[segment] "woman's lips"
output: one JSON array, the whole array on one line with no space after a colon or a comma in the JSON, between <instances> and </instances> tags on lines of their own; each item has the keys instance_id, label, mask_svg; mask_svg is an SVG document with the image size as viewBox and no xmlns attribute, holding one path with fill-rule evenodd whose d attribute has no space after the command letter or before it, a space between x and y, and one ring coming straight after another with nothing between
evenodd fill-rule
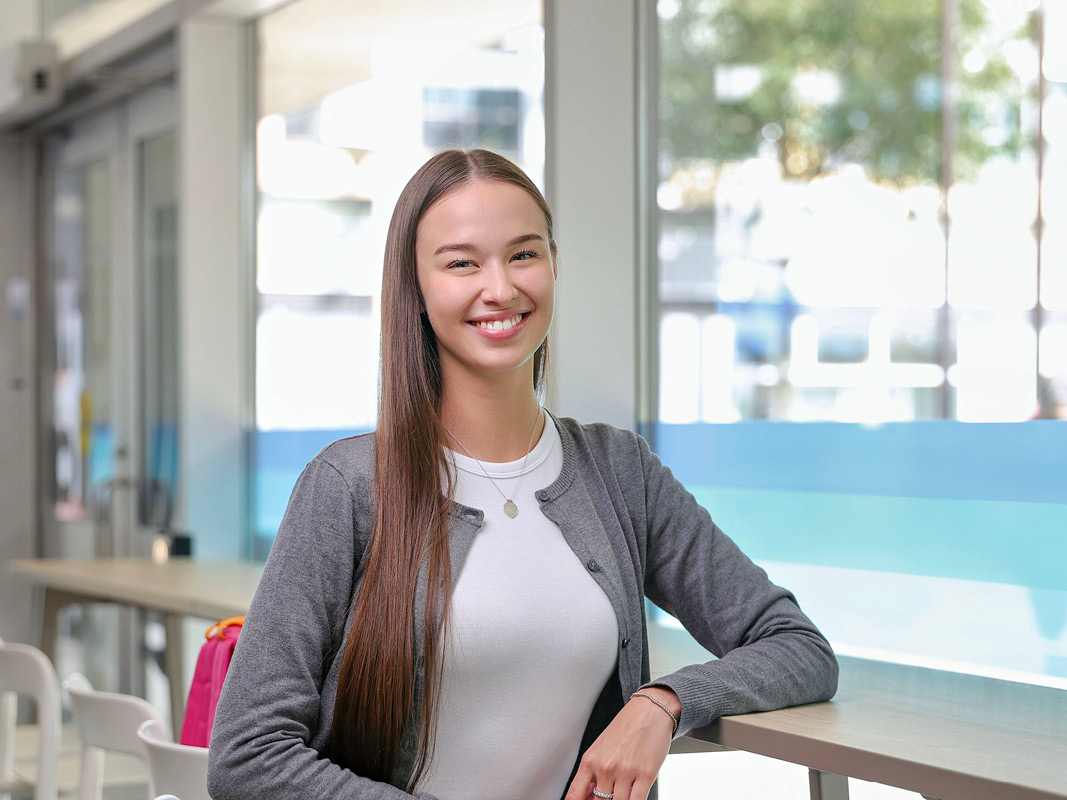
<instances>
[{"instance_id":1,"label":"woman's lips","mask_svg":"<svg viewBox=\"0 0 1067 800\"><path fill-rule=\"evenodd\" d=\"M490 338L499 339L508 338L518 333L524 327L524 323L529 312L515 314L506 317L488 320L469 320L468 324L481 334Z\"/></svg>"}]
</instances>

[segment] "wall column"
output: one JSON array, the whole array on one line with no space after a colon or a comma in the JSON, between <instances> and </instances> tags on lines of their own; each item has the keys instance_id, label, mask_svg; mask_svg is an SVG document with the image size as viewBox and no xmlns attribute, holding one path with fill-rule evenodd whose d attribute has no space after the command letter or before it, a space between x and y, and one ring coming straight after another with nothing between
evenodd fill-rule
<instances>
[{"instance_id":1,"label":"wall column","mask_svg":"<svg viewBox=\"0 0 1067 800\"><path fill-rule=\"evenodd\" d=\"M0 566L11 559L39 556L37 513L41 503L38 480L37 433L39 429L36 356L36 282L35 278L37 201L36 148L32 140L0 140ZM12 641L33 641L32 592L28 582L6 578L0 581L0 638Z\"/></svg>"},{"instance_id":2,"label":"wall column","mask_svg":"<svg viewBox=\"0 0 1067 800\"><path fill-rule=\"evenodd\" d=\"M250 59L249 28L243 21L196 14L180 23L179 34L180 113L180 307L181 423L179 524L193 535L194 556L205 559L229 559L247 556L248 479L245 449L253 411L252 345L254 292L250 258L252 170L251 103L255 94Z\"/></svg>"},{"instance_id":3,"label":"wall column","mask_svg":"<svg viewBox=\"0 0 1067 800\"><path fill-rule=\"evenodd\" d=\"M553 348L555 359L555 410L583 421L603 421L631 429L638 424L639 263L643 245L639 200L641 140L639 134L640 99L636 90L639 69L640 0L545 0L546 39L546 187L555 217L560 256Z\"/></svg>"}]
</instances>

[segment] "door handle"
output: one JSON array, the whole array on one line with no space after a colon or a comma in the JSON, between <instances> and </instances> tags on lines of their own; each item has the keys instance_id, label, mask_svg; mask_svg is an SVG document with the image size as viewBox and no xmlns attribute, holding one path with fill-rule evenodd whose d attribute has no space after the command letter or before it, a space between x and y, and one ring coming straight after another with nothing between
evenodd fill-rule
<instances>
[{"instance_id":1,"label":"door handle","mask_svg":"<svg viewBox=\"0 0 1067 800\"><path fill-rule=\"evenodd\" d=\"M116 476L95 484L90 499L90 508L94 525L94 550L99 557L110 557L115 555L114 524L112 513L112 503L115 492L119 490L134 490L140 484L136 478L125 476Z\"/></svg>"},{"instance_id":2,"label":"door handle","mask_svg":"<svg viewBox=\"0 0 1067 800\"><path fill-rule=\"evenodd\" d=\"M110 509L112 497L115 490L120 489L136 489L140 482L134 477L114 477L92 485L91 504L94 520L104 521L110 517Z\"/></svg>"}]
</instances>

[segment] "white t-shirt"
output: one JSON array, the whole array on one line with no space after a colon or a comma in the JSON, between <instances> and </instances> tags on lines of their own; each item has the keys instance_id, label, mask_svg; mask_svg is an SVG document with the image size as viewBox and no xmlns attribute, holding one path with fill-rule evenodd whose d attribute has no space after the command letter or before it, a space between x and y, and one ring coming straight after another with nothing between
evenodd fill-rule
<instances>
[{"instance_id":1,"label":"white t-shirt","mask_svg":"<svg viewBox=\"0 0 1067 800\"><path fill-rule=\"evenodd\" d=\"M543 515L533 493L552 484L562 470L562 444L557 430L549 417L542 437L526 459L508 463L481 463L504 493L518 504L519 512L513 520L503 512L504 499L476 461L463 454L449 451L456 465L456 500L486 514L453 588L433 757L417 788L444 800L557 800L565 790L592 707L617 664L618 623L609 600L567 544L558 526Z\"/></svg>"}]
</instances>

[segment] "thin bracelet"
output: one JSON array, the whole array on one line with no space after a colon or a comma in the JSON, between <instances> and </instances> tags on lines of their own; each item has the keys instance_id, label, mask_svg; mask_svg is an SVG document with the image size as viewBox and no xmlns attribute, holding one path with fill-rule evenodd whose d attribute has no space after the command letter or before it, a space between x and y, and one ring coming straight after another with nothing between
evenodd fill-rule
<instances>
[{"instance_id":1,"label":"thin bracelet","mask_svg":"<svg viewBox=\"0 0 1067 800\"><path fill-rule=\"evenodd\" d=\"M658 706L669 715L673 722L672 737L676 734L679 725L679 721L675 714L663 703L651 695L641 691L632 693L631 698L638 696L645 697Z\"/></svg>"}]
</instances>

